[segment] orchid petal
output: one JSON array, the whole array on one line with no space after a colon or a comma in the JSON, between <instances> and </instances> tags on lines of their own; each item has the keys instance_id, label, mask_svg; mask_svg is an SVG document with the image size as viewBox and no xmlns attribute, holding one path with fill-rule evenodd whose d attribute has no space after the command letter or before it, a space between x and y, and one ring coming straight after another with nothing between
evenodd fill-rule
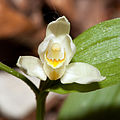
<instances>
[{"instance_id":1,"label":"orchid petal","mask_svg":"<svg viewBox=\"0 0 120 120\"><path fill-rule=\"evenodd\" d=\"M17 66L22 69L25 73L31 76L37 77L41 80L45 80L44 81L48 78L47 77L42 67L42 63L41 63L40 59L37 58L32 56L20 56L17 62Z\"/></svg>"},{"instance_id":2,"label":"orchid petal","mask_svg":"<svg viewBox=\"0 0 120 120\"><path fill-rule=\"evenodd\" d=\"M66 55L66 65L68 65L74 55L76 51L76 48L74 43L73 42L71 37L67 34L63 40L61 41L62 45L65 49Z\"/></svg>"},{"instance_id":3,"label":"orchid petal","mask_svg":"<svg viewBox=\"0 0 120 120\"><path fill-rule=\"evenodd\" d=\"M62 77L65 71L65 67L64 63L61 67L54 69L46 63L45 62L43 68L46 74L50 80L56 80Z\"/></svg>"},{"instance_id":4,"label":"orchid petal","mask_svg":"<svg viewBox=\"0 0 120 120\"><path fill-rule=\"evenodd\" d=\"M105 77L101 76L100 71L96 68L93 66L86 63L76 62L78 63L72 63L67 66L64 76L61 78L61 81L63 84L72 83L87 84L93 82L97 82L101 81L105 79Z\"/></svg>"},{"instance_id":5,"label":"orchid petal","mask_svg":"<svg viewBox=\"0 0 120 120\"><path fill-rule=\"evenodd\" d=\"M44 63L44 55L47 48L50 42L50 41L54 39L54 35L52 34L50 35L45 37L44 41L39 45L38 50L39 57L40 57L42 62Z\"/></svg>"},{"instance_id":6,"label":"orchid petal","mask_svg":"<svg viewBox=\"0 0 120 120\"><path fill-rule=\"evenodd\" d=\"M70 24L66 17L64 16L61 17L57 19L57 20L52 22L48 24L46 32L46 36L51 35L49 34L54 34L56 37L62 35L69 34L70 30Z\"/></svg>"}]
</instances>

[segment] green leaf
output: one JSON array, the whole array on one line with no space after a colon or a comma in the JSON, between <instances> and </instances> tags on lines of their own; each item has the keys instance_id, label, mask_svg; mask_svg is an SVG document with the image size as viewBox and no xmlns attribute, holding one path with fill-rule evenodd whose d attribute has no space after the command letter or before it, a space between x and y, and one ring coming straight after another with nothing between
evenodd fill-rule
<instances>
[{"instance_id":1,"label":"green leaf","mask_svg":"<svg viewBox=\"0 0 120 120\"><path fill-rule=\"evenodd\" d=\"M70 94L64 103L60 111L59 118L59 120L119 120L120 118L119 114L120 108L120 83L119 85L115 85L111 87L105 88L104 89L91 92L87 93L74 93Z\"/></svg>"},{"instance_id":2,"label":"green leaf","mask_svg":"<svg viewBox=\"0 0 120 120\"><path fill-rule=\"evenodd\" d=\"M59 93L66 93L78 91L81 92L86 92L102 88L113 85L119 83L120 83L120 18L116 18L118 19L115 19L103 22L92 27L74 39L74 43L75 43L77 50L72 60L72 62L84 62L93 65L99 69L102 75L102 76L106 76L106 80L103 81L98 83L95 83L84 85L74 83L72 84L67 84L65 85L58 82L57 85L51 86L51 89L50 87L49 91L53 91Z\"/></svg>"}]
</instances>

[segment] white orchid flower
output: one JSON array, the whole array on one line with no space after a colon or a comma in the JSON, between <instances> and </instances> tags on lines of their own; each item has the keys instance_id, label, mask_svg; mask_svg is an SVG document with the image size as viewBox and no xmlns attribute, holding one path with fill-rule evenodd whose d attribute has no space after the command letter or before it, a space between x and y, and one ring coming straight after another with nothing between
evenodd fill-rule
<instances>
[{"instance_id":1,"label":"white orchid flower","mask_svg":"<svg viewBox=\"0 0 120 120\"><path fill-rule=\"evenodd\" d=\"M105 77L102 77L98 69L86 63L79 62L75 63L70 63L71 60L75 53L76 49L76 48L69 34L70 30L70 24L66 17L64 16L63 16L52 22L48 24L46 32L46 36L43 42L39 45L38 50L38 52L40 59L32 56L20 56L18 60L17 65L19 67L28 75L37 77L41 80L45 81L47 78L47 77L51 80L55 80L60 79L63 84L72 83L86 84L88 83L101 81L105 79Z\"/></svg>"}]
</instances>

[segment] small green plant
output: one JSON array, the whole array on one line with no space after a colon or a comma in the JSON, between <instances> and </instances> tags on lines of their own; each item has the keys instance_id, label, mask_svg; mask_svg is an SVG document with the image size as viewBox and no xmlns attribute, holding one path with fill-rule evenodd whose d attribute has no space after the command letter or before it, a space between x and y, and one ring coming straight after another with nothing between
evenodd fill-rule
<instances>
[{"instance_id":1,"label":"small green plant","mask_svg":"<svg viewBox=\"0 0 120 120\"><path fill-rule=\"evenodd\" d=\"M71 37L69 36L70 28L70 24L67 19L63 16L52 22L48 26L46 32L46 36L43 42L39 45L38 49L38 53L41 59L31 56L22 56L18 58L17 66L21 68L27 75L38 77L40 80L40 85L38 89L28 78L0 62L0 69L5 71L19 78L24 82L32 89L36 96L37 112L36 116L36 120L44 120L45 104L46 97L49 93L51 91L62 94L74 92L87 92L92 91L116 84L120 83L120 18L115 19L106 21L92 27L80 35L72 41Z\"/></svg>"}]
</instances>

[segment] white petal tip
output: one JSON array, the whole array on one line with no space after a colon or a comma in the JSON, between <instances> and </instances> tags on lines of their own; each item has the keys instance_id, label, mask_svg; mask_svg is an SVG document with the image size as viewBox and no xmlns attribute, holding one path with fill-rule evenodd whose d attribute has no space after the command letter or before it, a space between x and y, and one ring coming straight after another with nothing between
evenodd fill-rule
<instances>
[{"instance_id":1,"label":"white petal tip","mask_svg":"<svg viewBox=\"0 0 120 120\"><path fill-rule=\"evenodd\" d=\"M42 67L42 63L41 63L40 59L37 58L32 56L20 56L18 59L17 64L16 65L24 72L30 76L33 76L39 78L39 79L44 81L48 78L47 77Z\"/></svg>"},{"instance_id":2,"label":"white petal tip","mask_svg":"<svg viewBox=\"0 0 120 120\"><path fill-rule=\"evenodd\" d=\"M21 66L20 63L21 56L20 55L17 61L16 65L19 67Z\"/></svg>"},{"instance_id":3,"label":"white petal tip","mask_svg":"<svg viewBox=\"0 0 120 120\"><path fill-rule=\"evenodd\" d=\"M46 37L47 36L51 34L54 34L55 36L59 36L67 34L69 34L70 30L70 24L66 17L65 16L61 16L63 17L60 17L56 20L49 23L47 27L46 33Z\"/></svg>"},{"instance_id":4,"label":"white petal tip","mask_svg":"<svg viewBox=\"0 0 120 120\"><path fill-rule=\"evenodd\" d=\"M106 79L106 77L101 76L100 81L102 81Z\"/></svg>"},{"instance_id":5,"label":"white petal tip","mask_svg":"<svg viewBox=\"0 0 120 120\"><path fill-rule=\"evenodd\" d=\"M64 16L60 17L56 20L59 21L64 21L69 23L68 19Z\"/></svg>"},{"instance_id":6,"label":"white petal tip","mask_svg":"<svg viewBox=\"0 0 120 120\"><path fill-rule=\"evenodd\" d=\"M72 83L87 84L89 84L93 82L99 82L106 79L106 77L101 76L100 71L96 68L93 66L86 63L83 63L79 62L77 63L73 63L69 64L66 71L64 75L61 79L61 83L65 84Z\"/></svg>"}]
</instances>

